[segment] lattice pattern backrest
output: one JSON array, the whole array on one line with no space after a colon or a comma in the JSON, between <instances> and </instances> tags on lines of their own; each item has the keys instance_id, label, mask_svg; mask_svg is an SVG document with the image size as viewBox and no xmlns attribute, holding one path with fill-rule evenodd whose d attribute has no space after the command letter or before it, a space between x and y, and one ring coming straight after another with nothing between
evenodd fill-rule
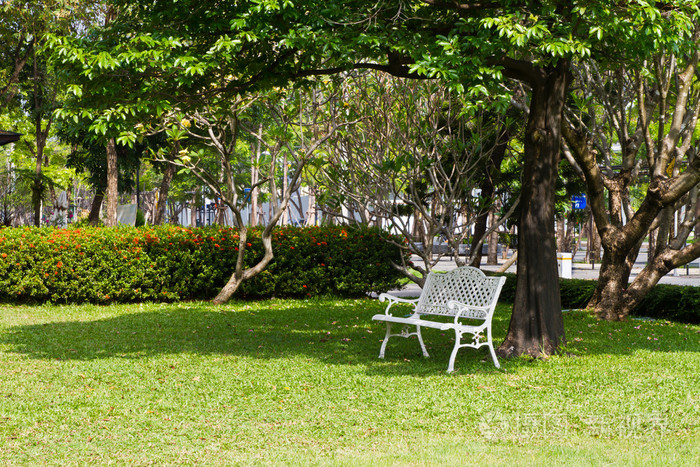
<instances>
[{"instance_id":1,"label":"lattice pattern backrest","mask_svg":"<svg viewBox=\"0 0 700 467\"><path fill-rule=\"evenodd\" d=\"M453 315L453 311L447 308L448 300L455 300L472 306L490 306L493 302L500 278L496 277L487 277L479 269L471 267L462 267L443 274L430 273L427 280L416 309L419 314Z\"/></svg>"}]
</instances>

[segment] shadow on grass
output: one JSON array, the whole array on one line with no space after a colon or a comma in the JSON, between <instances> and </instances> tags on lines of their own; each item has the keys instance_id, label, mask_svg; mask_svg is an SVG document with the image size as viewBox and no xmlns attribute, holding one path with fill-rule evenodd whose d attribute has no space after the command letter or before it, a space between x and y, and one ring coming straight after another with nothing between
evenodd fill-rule
<instances>
[{"instance_id":1,"label":"shadow on grass","mask_svg":"<svg viewBox=\"0 0 700 467\"><path fill-rule=\"evenodd\" d=\"M0 344L9 346L8 351L23 354L36 359L83 360L109 358L142 358L166 354L203 354L238 355L262 359L274 359L298 356L316 359L329 364L368 365L368 371L388 375L424 375L445 371L454 338L450 334L428 329L423 334L432 358L423 359L416 339L391 339L384 362L377 358L385 327L371 321L371 316L384 310L381 303L371 300L342 301L314 300L310 301L276 301L233 303L221 308L204 303L145 306L144 311L130 312L128 307L115 307L113 317L13 326L0 331ZM648 322L602 323L583 312L571 312L565 316L570 349L584 353L628 354L640 349L657 351L700 350L695 327L686 330L688 336L682 336L683 325ZM460 373L495 370L485 349L462 349L456 363ZM499 307L494 323L496 345L506 335L510 306ZM527 362L516 360L505 364L513 369ZM693 346L688 343L689 337L695 338Z\"/></svg>"}]
</instances>

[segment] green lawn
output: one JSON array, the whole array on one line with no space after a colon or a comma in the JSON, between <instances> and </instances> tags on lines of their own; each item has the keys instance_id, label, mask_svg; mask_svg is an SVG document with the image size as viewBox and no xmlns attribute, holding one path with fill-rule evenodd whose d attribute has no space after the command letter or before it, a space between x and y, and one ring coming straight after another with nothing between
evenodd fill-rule
<instances>
[{"instance_id":1,"label":"green lawn","mask_svg":"<svg viewBox=\"0 0 700 467\"><path fill-rule=\"evenodd\" d=\"M0 307L0 465L171 464L251 464L414 465L601 463L697 465L700 461L700 327L656 321L599 322L584 312L565 313L570 356L556 356L544 361L502 361L503 370L495 370L485 351L461 350L453 376L445 373L452 338L430 329L423 331L432 357L424 360L415 339L390 341L385 362L377 359L383 328L369 319L383 307L374 300L339 300L287 301L276 300L215 306L205 303L95 307L89 306ZM501 306L497 312L496 335L499 342L507 330L509 306Z\"/></svg>"}]
</instances>

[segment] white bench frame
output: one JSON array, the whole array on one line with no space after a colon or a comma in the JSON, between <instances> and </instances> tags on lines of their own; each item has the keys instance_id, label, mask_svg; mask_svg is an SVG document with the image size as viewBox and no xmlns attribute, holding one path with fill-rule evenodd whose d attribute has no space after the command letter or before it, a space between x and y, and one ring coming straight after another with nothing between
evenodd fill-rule
<instances>
[{"instance_id":1,"label":"white bench frame","mask_svg":"<svg viewBox=\"0 0 700 467\"><path fill-rule=\"evenodd\" d=\"M492 342L492 319L500 292L505 282L506 277L487 277L480 269L466 266L444 273L429 272L419 298L407 299L382 293L379 297L379 301L389 301L384 314L373 315L372 320L386 322L386 334L380 349L379 358L384 358L387 342L392 337L404 337L417 336L424 356L429 357L421 335L421 327L435 328L441 330L455 330L455 344L450 357L447 372L453 372L455 359L459 349L463 347L479 348L483 346L488 346L494 365L500 368ZM413 305L413 313L406 317L393 316L390 311L393 305L402 303ZM431 315L453 318L452 322L433 321L424 318ZM405 325L400 333L391 334L391 327L393 323ZM471 341L462 344L462 337L465 333L471 336ZM481 321L481 324L467 324L460 319ZM410 326L415 326L415 332L410 332ZM486 337L485 341L483 335L485 331Z\"/></svg>"}]
</instances>

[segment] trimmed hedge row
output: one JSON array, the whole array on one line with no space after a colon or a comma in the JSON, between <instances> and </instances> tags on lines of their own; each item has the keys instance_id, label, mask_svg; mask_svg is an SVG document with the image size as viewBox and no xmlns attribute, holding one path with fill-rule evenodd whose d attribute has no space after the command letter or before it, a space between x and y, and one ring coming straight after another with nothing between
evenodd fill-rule
<instances>
[{"instance_id":1,"label":"trimmed hedge row","mask_svg":"<svg viewBox=\"0 0 700 467\"><path fill-rule=\"evenodd\" d=\"M666 284L658 284L642 301L632 312L633 316L661 319L690 323L700 323L700 287L670 285ZM596 286L596 281L580 279L560 279L560 290L563 309L576 309L585 308L593 294ZM506 276L507 279L500 296L503 301L514 302L515 296L516 274L496 274Z\"/></svg>"},{"instance_id":2,"label":"trimmed hedge row","mask_svg":"<svg viewBox=\"0 0 700 467\"><path fill-rule=\"evenodd\" d=\"M191 229L169 226L156 227L85 228L67 229L41 228L0 228L0 301L15 303L19 302L98 303L208 299L216 294L233 272L238 251L239 237L235 229L214 227ZM241 286L236 295L246 297L305 297L319 295L354 296L396 288L401 275L391 266L391 261L400 261L400 249L383 240L388 234L377 229L353 229L346 227L330 226L306 228L285 227L275 230L272 241L275 258L264 272ZM251 266L264 256L260 230L250 230L247 241L245 265Z\"/></svg>"}]
</instances>

